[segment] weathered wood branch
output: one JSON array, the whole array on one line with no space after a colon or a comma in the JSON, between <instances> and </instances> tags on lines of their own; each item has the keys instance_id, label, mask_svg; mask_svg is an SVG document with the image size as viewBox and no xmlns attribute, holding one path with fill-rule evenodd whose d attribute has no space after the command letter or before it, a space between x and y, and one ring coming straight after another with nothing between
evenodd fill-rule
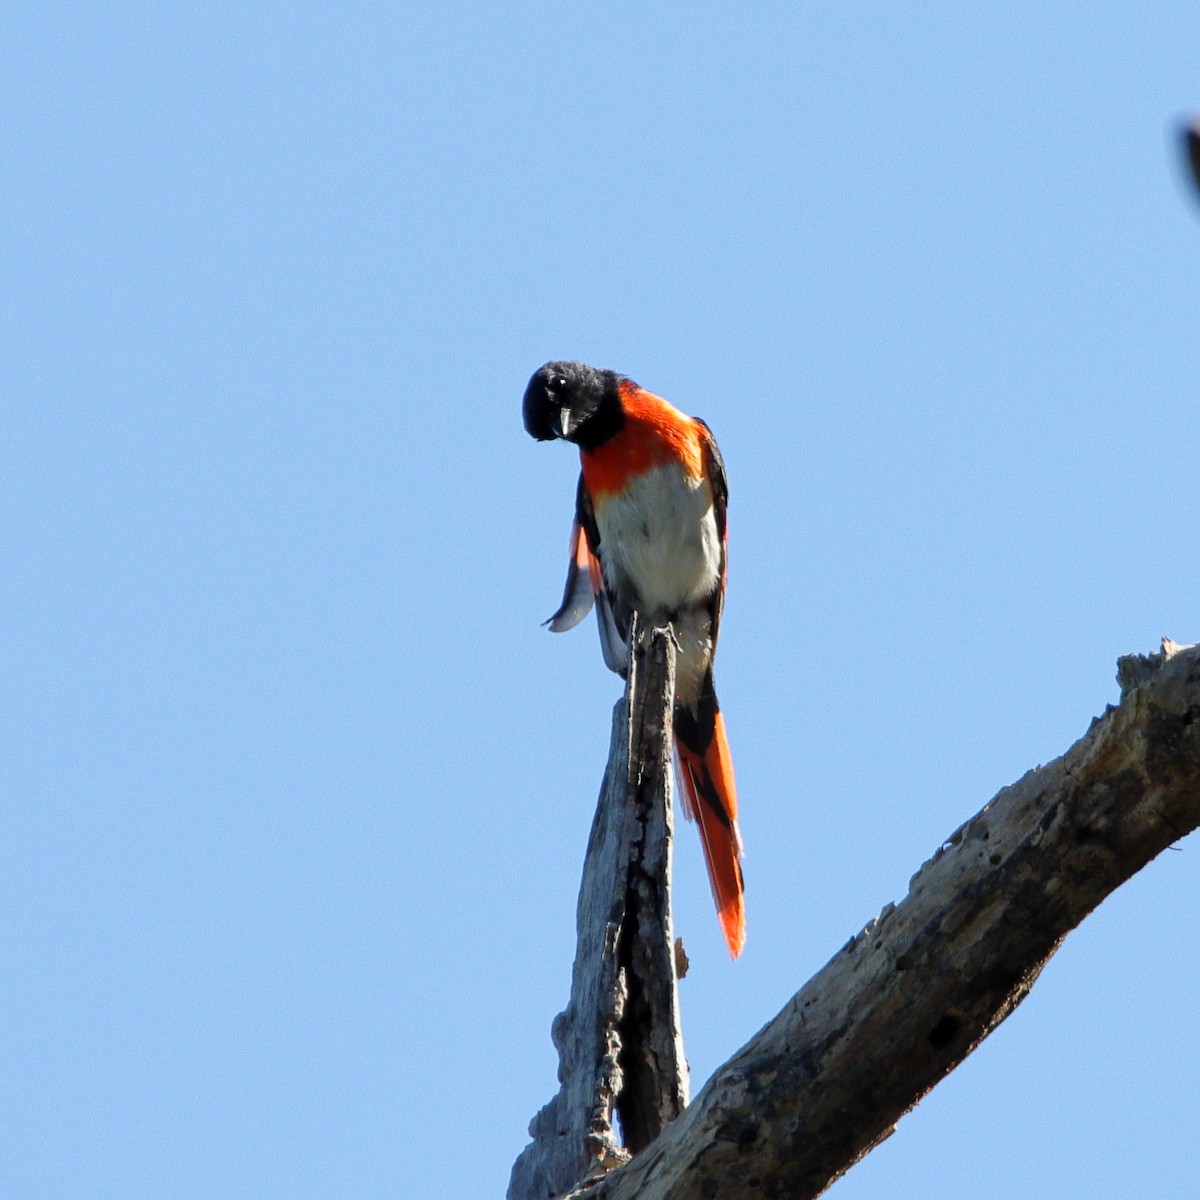
<instances>
[{"instance_id":1,"label":"weathered wood branch","mask_svg":"<svg viewBox=\"0 0 1200 1200\"><path fill-rule=\"evenodd\" d=\"M675 648L668 631L655 630L643 641L634 630L627 694L615 707L609 761L589 840L577 909L577 946L569 1005L553 1022L552 1037L560 1058L560 1090L530 1123L532 1141L514 1165L508 1192L509 1200L550 1200L637 1154L682 1112L688 1097L688 1078L680 1029L669 894L672 833L670 729L673 704Z\"/></svg>"},{"instance_id":2,"label":"weathered wood branch","mask_svg":"<svg viewBox=\"0 0 1200 1200\"><path fill-rule=\"evenodd\" d=\"M907 897L875 918L756 1036L714 1075L691 1106L645 1150L605 1177L572 1193L579 1200L695 1200L726 1195L795 1200L816 1196L892 1131L896 1121L966 1056L1019 1004L1065 936L1111 892L1179 838L1200 825L1200 648L1164 643L1162 654L1123 658L1118 666L1123 695L1062 758L1026 773L953 834L913 878Z\"/></svg>"}]
</instances>

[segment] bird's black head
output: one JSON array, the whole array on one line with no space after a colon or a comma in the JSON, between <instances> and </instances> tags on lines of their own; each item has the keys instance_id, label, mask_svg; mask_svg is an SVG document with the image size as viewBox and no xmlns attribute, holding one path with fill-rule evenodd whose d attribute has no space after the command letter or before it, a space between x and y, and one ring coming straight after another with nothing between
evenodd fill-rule
<instances>
[{"instance_id":1,"label":"bird's black head","mask_svg":"<svg viewBox=\"0 0 1200 1200\"><path fill-rule=\"evenodd\" d=\"M537 440L565 439L588 449L600 445L620 429L622 418L618 387L622 377L611 371L598 369L576 361L555 361L546 364L534 373L526 389L523 402L523 415L526 431Z\"/></svg>"}]
</instances>

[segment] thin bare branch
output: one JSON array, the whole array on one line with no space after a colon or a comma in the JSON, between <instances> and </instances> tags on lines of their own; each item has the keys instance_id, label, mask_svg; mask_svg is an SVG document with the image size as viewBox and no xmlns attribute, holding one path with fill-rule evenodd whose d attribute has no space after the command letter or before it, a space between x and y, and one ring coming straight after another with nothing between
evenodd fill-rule
<instances>
[{"instance_id":1,"label":"thin bare branch","mask_svg":"<svg viewBox=\"0 0 1200 1200\"><path fill-rule=\"evenodd\" d=\"M515 1163L508 1191L509 1200L549 1200L623 1162L649 1144L682 1112L688 1098L688 1079L680 1029L669 896L672 833L670 744L675 652L669 631L651 630L644 643L634 631L627 695L616 705L608 766L588 845L577 909L577 949L568 1008L553 1023L552 1036L560 1058L560 1090L530 1123L532 1142Z\"/></svg>"}]
</instances>

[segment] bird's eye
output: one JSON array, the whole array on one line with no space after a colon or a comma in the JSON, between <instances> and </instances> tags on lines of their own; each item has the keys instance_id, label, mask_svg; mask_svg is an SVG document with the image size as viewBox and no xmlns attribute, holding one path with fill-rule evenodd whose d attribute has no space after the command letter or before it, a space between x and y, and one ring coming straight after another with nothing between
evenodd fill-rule
<instances>
[{"instance_id":1,"label":"bird's eye","mask_svg":"<svg viewBox=\"0 0 1200 1200\"><path fill-rule=\"evenodd\" d=\"M549 386L552 391L557 392L565 391L567 387L567 380L564 376L556 375L549 380Z\"/></svg>"}]
</instances>

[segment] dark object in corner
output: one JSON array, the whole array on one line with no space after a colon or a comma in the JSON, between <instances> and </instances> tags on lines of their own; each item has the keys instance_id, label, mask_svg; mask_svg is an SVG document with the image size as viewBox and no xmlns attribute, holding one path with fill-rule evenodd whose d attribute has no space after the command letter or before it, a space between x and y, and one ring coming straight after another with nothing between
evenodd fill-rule
<instances>
[{"instance_id":1,"label":"dark object in corner","mask_svg":"<svg viewBox=\"0 0 1200 1200\"><path fill-rule=\"evenodd\" d=\"M1198 197L1200 194L1200 118L1196 118L1184 131L1184 139L1186 155L1193 181L1197 190Z\"/></svg>"}]
</instances>

